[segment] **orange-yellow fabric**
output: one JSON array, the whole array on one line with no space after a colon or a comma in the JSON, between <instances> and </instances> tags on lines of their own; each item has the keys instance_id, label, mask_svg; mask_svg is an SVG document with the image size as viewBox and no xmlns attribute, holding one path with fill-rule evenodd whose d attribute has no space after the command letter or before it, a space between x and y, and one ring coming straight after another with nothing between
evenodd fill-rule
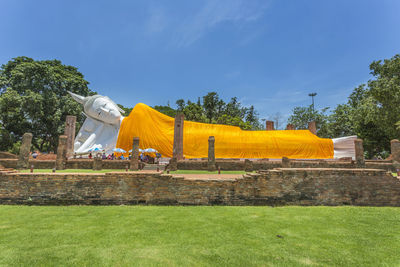
<instances>
[{"instance_id":1,"label":"orange-yellow fabric","mask_svg":"<svg viewBox=\"0 0 400 267\"><path fill-rule=\"evenodd\" d=\"M208 136L215 136L215 158L279 158L283 157L304 159L309 158L315 158L324 159L333 158L334 152L332 140L318 137L307 130L246 131L234 126L220 125L185 121L183 131L183 152L185 158L203 158L208 156ZM127 151L131 149L134 137L140 137L140 149L150 148L154 148L165 157L172 157L174 129L174 118L165 115L140 102L134 108L128 117L124 118L121 125L117 141L117 147Z\"/></svg>"}]
</instances>

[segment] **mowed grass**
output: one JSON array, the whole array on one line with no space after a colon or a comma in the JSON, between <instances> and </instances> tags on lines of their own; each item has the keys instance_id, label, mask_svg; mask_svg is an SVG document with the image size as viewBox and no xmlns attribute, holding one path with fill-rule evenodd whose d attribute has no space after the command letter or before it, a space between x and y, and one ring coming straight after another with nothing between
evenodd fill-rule
<instances>
[{"instance_id":1,"label":"mowed grass","mask_svg":"<svg viewBox=\"0 0 400 267\"><path fill-rule=\"evenodd\" d=\"M0 266L176 266L400 266L400 208L344 207L275 207L171 206L0 206Z\"/></svg>"},{"instance_id":2,"label":"mowed grass","mask_svg":"<svg viewBox=\"0 0 400 267\"><path fill-rule=\"evenodd\" d=\"M117 172L126 172L126 169L105 169L101 170L83 169L67 169L63 170L57 170L56 173L98 173ZM216 174L219 172L217 171L211 171L211 172L204 170L178 170L176 171L170 171L171 174ZM34 169L33 172L36 173L51 173L53 169ZM221 174L244 174L247 172L243 171L221 171ZM30 172L30 169L20 170L20 172L25 173L30 173ZM163 172L166 174L166 171Z\"/></svg>"}]
</instances>

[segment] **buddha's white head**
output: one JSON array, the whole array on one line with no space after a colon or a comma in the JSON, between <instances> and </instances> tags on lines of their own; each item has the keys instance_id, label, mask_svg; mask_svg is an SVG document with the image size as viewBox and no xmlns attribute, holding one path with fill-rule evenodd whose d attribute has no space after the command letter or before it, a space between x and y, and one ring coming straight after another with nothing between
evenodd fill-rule
<instances>
[{"instance_id":1,"label":"buddha's white head","mask_svg":"<svg viewBox=\"0 0 400 267\"><path fill-rule=\"evenodd\" d=\"M83 105L84 111L86 115L94 119L110 124L119 124L122 117L121 113L125 112L116 105L111 99L106 96L97 95L85 97L76 94L71 92L68 93L73 97L74 100Z\"/></svg>"}]
</instances>

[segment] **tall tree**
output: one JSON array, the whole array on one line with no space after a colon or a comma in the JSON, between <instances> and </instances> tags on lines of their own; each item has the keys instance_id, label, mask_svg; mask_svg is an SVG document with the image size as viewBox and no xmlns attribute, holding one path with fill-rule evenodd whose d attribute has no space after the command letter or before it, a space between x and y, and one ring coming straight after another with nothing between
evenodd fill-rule
<instances>
[{"instance_id":1,"label":"tall tree","mask_svg":"<svg viewBox=\"0 0 400 267\"><path fill-rule=\"evenodd\" d=\"M295 107L292 112L294 113L288 118L288 123L293 124L296 129L308 129L308 122L312 121L316 121L317 130L317 134L322 137L331 137L328 127L328 116L325 112L330 108L325 108L320 111L314 109L311 105L307 107Z\"/></svg>"},{"instance_id":2,"label":"tall tree","mask_svg":"<svg viewBox=\"0 0 400 267\"><path fill-rule=\"evenodd\" d=\"M1 131L0 140L1 145L0 149L7 150L11 148L13 143L18 141L24 133L29 131L33 133L33 146L37 149L51 151L55 151L59 135L63 133L66 115L73 115L77 116L77 130L85 118L81 117L82 109L81 105L75 102L66 91L71 91L84 96L92 93L88 87L88 83L80 72L75 67L64 65L58 60L50 60L36 61L31 58L25 57L18 57L13 59L6 64L2 65L0 71L0 127Z\"/></svg>"},{"instance_id":3,"label":"tall tree","mask_svg":"<svg viewBox=\"0 0 400 267\"><path fill-rule=\"evenodd\" d=\"M220 100L218 94L215 92L210 92L205 96L203 96L203 105L205 112L205 114L211 124L212 120L216 118L218 113L218 109L220 105Z\"/></svg>"},{"instance_id":4,"label":"tall tree","mask_svg":"<svg viewBox=\"0 0 400 267\"><path fill-rule=\"evenodd\" d=\"M178 99L176 102L176 104L178 108L177 110L182 112L185 107L185 103L184 99Z\"/></svg>"}]
</instances>

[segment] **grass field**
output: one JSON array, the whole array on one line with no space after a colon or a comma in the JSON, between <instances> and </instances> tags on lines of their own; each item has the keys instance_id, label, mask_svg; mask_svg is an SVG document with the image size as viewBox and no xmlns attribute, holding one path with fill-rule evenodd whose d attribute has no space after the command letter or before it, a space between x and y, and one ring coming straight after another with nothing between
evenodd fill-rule
<instances>
[{"instance_id":1,"label":"grass field","mask_svg":"<svg viewBox=\"0 0 400 267\"><path fill-rule=\"evenodd\" d=\"M124 172L127 170L123 169L104 169L99 171L95 171L91 169L67 169L63 170L57 170L56 173L96 173L117 172ZM217 171L212 171L212 172L201 170L178 170L176 171L172 171L169 173L174 174L216 174L219 172ZM51 173L53 169L34 169L34 173ZM243 171L221 171L222 174L244 174L247 172ZM19 171L24 173L28 173L30 172L29 168L24 170Z\"/></svg>"},{"instance_id":2,"label":"grass field","mask_svg":"<svg viewBox=\"0 0 400 267\"><path fill-rule=\"evenodd\" d=\"M400 266L400 208L337 207L230 207L214 206L204 207L180 206L176 207L162 206L75 206L55 207L21 206L0 206L0 266L124 266L128 265L175 266L341 266Z\"/></svg>"}]
</instances>

